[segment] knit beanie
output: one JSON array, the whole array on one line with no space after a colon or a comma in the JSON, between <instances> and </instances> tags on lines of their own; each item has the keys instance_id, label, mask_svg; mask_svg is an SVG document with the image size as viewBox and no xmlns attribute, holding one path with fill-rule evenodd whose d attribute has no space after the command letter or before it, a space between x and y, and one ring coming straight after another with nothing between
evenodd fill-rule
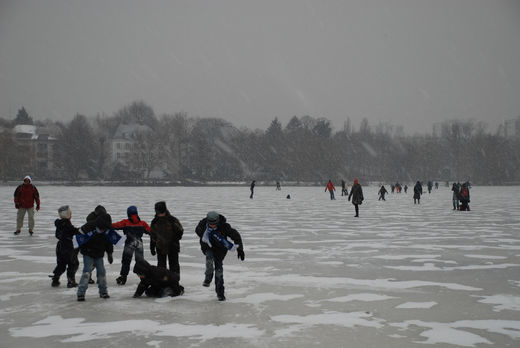
<instances>
[{"instance_id":1,"label":"knit beanie","mask_svg":"<svg viewBox=\"0 0 520 348\"><path fill-rule=\"evenodd\" d=\"M155 211L157 214L164 213L167 211L166 204L164 201L160 201L160 202L155 203Z\"/></svg>"},{"instance_id":2,"label":"knit beanie","mask_svg":"<svg viewBox=\"0 0 520 348\"><path fill-rule=\"evenodd\" d=\"M65 206L61 206L58 210L59 217L63 219L70 219L71 217L71 211L68 205L63 205Z\"/></svg>"}]
</instances>

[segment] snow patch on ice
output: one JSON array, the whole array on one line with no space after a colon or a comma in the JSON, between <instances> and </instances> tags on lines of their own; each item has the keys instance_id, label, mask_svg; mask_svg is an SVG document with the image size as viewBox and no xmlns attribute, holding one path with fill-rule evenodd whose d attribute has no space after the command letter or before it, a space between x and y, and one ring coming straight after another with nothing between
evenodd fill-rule
<instances>
[{"instance_id":1,"label":"snow patch on ice","mask_svg":"<svg viewBox=\"0 0 520 348\"><path fill-rule=\"evenodd\" d=\"M399 305L394 308L398 309L427 309L431 308L437 304L437 302L432 301L430 302L407 302Z\"/></svg>"},{"instance_id":2,"label":"snow patch on ice","mask_svg":"<svg viewBox=\"0 0 520 348\"><path fill-rule=\"evenodd\" d=\"M313 314L305 316L293 315L279 315L271 317L272 320L283 323L303 325L305 327L310 327L320 325L334 325L344 327L352 328L356 326L360 326L378 328L382 328L382 320L377 318L372 318L371 314L364 312L352 312L348 313L336 312L327 312L320 314Z\"/></svg>"},{"instance_id":3,"label":"snow patch on ice","mask_svg":"<svg viewBox=\"0 0 520 348\"><path fill-rule=\"evenodd\" d=\"M511 310L520 311L520 297L511 295L497 294L499 295L485 296L481 296L482 299L477 302L489 304L494 304L493 309L494 311Z\"/></svg>"},{"instance_id":4,"label":"snow patch on ice","mask_svg":"<svg viewBox=\"0 0 520 348\"><path fill-rule=\"evenodd\" d=\"M174 337L187 337L204 341L216 338L236 338L251 339L256 338L262 335L264 331L258 329L252 325L242 324L227 323L223 325L194 325L173 323L171 324L164 324L151 320L130 320L103 322L87 322L82 318L73 318L65 319L60 316L51 316L37 322L33 326L18 328L10 328L9 331L13 337L27 337L38 338L54 336L71 336L62 340L62 343L90 341L96 339L105 339L121 333L134 333L138 335L150 335Z\"/></svg>"},{"instance_id":5,"label":"snow patch on ice","mask_svg":"<svg viewBox=\"0 0 520 348\"><path fill-rule=\"evenodd\" d=\"M249 295L243 298L234 299L229 301L235 303L246 303L256 305L266 302L271 301L288 301L297 298L303 297L303 295L299 294L280 295L272 293L257 293L255 294Z\"/></svg>"},{"instance_id":6,"label":"snow patch on ice","mask_svg":"<svg viewBox=\"0 0 520 348\"><path fill-rule=\"evenodd\" d=\"M370 293L359 293L357 294L353 294L341 297L339 297L328 299L325 301L336 302L340 302L363 301L363 302L380 301L390 299L394 299L395 297Z\"/></svg>"},{"instance_id":7,"label":"snow patch on ice","mask_svg":"<svg viewBox=\"0 0 520 348\"><path fill-rule=\"evenodd\" d=\"M508 258L504 256L492 255L491 255L473 254L466 254L463 256L470 258L487 259L506 259Z\"/></svg>"}]
</instances>

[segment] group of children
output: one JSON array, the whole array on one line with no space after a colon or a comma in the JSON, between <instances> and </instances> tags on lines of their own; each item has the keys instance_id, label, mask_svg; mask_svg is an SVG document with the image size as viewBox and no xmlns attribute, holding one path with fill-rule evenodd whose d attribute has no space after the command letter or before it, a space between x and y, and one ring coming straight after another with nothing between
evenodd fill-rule
<instances>
[{"instance_id":1,"label":"group of children","mask_svg":"<svg viewBox=\"0 0 520 348\"><path fill-rule=\"evenodd\" d=\"M100 298L106 299L110 297L107 290L106 272L103 260L106 252L108 263L113 264L113 246L124 239L114 230L122 230L125 237L120 274L116 281L118 285L125 285L129 274L131 261L135 254L135 265L133 271L141 279L133 297L139 297L144 294L151 297L178 296L184 294L184 287L179 284L180 276L179 256L180 244L184 230L178 219L169 213L164 200L155 204L155 216L150 225L140 219L136 206L130 206L127 210L127 218L113 223L111 217L103 206L99 205L87 216L85 224L79 228L74 227L71 222L72 213L69 206L63 206L58 209L59 218L55 222L56 230L55 235L58 240L56 248L57 265L53 272L51 286L56 287L60 285L59 279L63 273L67 272L67 288L77 287L77 301L85 301L85 295L89 284L93 284L92 272L95 268ZM202 251L206 258L205 278L202 286L209 287L215 273L215 290L219 301L224 301L223 260L229 250L237 250L237 257L243 261L245 257L241 235L227 223L224 216L212 211L198 223L195 231L199 237ZM157 255L157 267L150 264L144 259L144 250L142 238L144 234L150 234L150 251L153 256ZM79 267L78 254L83 255L83 269L79 284L75 280L75 275ZM228 241L228 236L235 244Z\"/></svg>"}]
</instances>

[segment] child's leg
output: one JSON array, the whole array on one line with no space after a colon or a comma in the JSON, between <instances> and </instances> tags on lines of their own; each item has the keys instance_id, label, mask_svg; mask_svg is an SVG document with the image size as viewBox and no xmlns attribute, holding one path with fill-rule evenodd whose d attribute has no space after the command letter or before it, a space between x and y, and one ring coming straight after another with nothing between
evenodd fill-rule
<instances>
[{"instance_id":1,"label":"child's leg","mask_svg":"<svg viewBox=\"0 0 520 348\"><path fill-rule=\"evenodd\" d=\"M93 266L94 260L91 256L83 255L83 263L84 265L82 274L79 285L78 284L78 289L77 293L78 297L83 296L84 296L88 287L88 283L91 273L91 271Z\"/></svg>"},{"instance_id":2,"label":"child's leg","mask_svg":"<svg viewBox=\"0 0 520 348\"><path fill-rule=\"evenodd\" d=\"M100 295L107 294L106 269L105 271L105 269L103 261L103 257L99 258L94 259L94 264L96 268L97 280L99 292Z\"/></svg>"}]
</instances>

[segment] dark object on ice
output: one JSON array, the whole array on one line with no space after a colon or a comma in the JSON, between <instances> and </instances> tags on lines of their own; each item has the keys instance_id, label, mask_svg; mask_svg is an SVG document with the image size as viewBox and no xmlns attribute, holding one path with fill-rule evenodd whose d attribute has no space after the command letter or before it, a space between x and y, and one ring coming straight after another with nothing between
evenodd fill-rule
<instances>
[{"instance_id":1,"label":"dark object on ice","mask_svg":"<svg viewBox=\"0 0 520 348\"><path fill-rule=\"evenodd\" d=\"M165 268L150 265L146 260L138 260L134 267L133 272L137 274L141 280L133 296L134 297L139 297L144 293L149 297L153 297L178 296L184 294L184 287L179 284L179 275Z\"/></svg>"},{"instance_id":2,"label":"dark object on ice","mask_svg":"<svg viewBox=\"0 0 520 348\"><path fill-rule=\"evenodd\" d=\"M291 197L289 193L286 197L286 199L291 199Z\"/></svg>"}]
</instances>

